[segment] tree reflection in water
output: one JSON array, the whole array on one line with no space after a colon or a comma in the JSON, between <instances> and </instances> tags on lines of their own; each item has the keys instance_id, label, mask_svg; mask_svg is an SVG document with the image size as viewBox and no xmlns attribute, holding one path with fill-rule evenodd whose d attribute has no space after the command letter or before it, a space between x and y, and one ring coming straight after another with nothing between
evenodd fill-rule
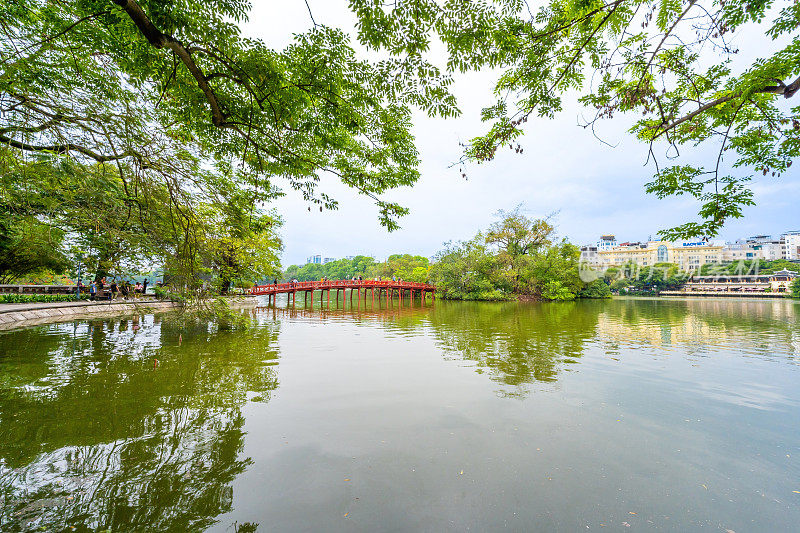
<instances>
[{"instance_id":1,"label":"tree reflection in water","mask_svg":"<svg viewBox=\"0 0 800 533\"><path fill-rule=\"evenodd\" d=\"M493 379L505 385L514 386L515 390L505 392L512 395L524 394L527 390L525 385L537 382L556 382L559 372L582 356L585 343L594 337L600 309L605 302L571 302L540 304L522 304L514 303L462 303L454 305L443 304L430 311L429 318L437 342L445 353L477 362L479 371L488 371Z\"/></svg>"},{"instance_id":2,"label":"tree reflection in water","mask_svg":"<svg viewBox=\"0 0 800 533\"><path fill-rule=\"evenodd\" d=\"M248 399L266 401L277 386L277 324L269 324L240 333L216 330L207 323L189 329L155 315L131 320L79 322L3 333L0 361L0 488L4 500L0 520L4 531L39 529L54 531L75 527L79 530L202 530L215 522L215 517L232 509L232 482L251 462L241 456L244 440L242 407Z\"/></svg>"}]
</instances>

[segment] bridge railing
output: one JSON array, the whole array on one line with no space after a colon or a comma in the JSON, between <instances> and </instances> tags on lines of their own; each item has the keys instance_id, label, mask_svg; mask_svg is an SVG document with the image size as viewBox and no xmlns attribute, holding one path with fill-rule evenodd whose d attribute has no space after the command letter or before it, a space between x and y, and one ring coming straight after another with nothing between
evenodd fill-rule
<instances>
[{"instance_id":1,"label":"bridge railing","mask_svg":"<svg viewBox=\"0 0 800 533\"><path fill-rule=\"evenodd\" d=\"M435 286L430 284L414 282L385 280L332 280L328 281L316 281L293 282L255 286L247 291L251 294L257 294L267 292L283 292L302 291L328 289L354 289L377 288L406 289L435 290Z\"/></svg>"}]
</instances>

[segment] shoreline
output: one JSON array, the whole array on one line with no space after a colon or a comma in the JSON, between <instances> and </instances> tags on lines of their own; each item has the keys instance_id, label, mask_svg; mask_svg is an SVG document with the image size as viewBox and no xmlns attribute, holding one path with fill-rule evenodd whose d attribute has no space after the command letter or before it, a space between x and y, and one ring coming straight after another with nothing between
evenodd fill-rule
<instances>
[{"instance_id":1,"label":"shoreline","mask_svg":"<svg viewBox=\"0 0 800 533\"><path fill-rule=\"evenodd\" d=\"M160 312L166 312L180 308L180 304L171 300L141 300L137 301L109 301L91 302L87 301L67 302L49 302L14 304L0 304L0 332L20 327L26 327L87 318L117 316L136 314ZM256 297L241 297L232 297L231 306L257 305Z\"/></svg>"}]
</instances>

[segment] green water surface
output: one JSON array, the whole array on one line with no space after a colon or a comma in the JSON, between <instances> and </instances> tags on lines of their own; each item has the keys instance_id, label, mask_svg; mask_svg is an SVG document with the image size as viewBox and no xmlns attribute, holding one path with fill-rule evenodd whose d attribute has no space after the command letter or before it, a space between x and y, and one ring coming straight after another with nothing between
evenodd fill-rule
<instances>
[{"instance_id":1,"label":"green water surface","mask_svg":"<svg viewBox=\"0 0 800 533\"><path fill-rule=\"evenodd\" d=\"M259 308L251 311L257 325L245 331L224 331L212 323L191 326L169 314L60 323L0 333L0 530L5 531L531 531L799 531L800 507L800 304L788 300L708 299L674 300L664 298L560 303L409 303L329 310L311 309Z\"/></svg>"}]
</instances>

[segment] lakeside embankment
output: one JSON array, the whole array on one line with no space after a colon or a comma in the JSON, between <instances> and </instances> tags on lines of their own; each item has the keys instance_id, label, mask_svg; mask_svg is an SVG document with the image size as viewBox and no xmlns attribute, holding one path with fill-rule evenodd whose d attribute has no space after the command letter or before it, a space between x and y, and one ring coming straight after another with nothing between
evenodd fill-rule
<instances>
[{"instance_id":1,"label":"lakeside embankment","mask_svg":"<svg viewBox=\"0 0 800 533\"><path fill-rule=\"evenodd\" d=\"M133 301L90 301L52 302L0 304L0 330L6 330L18 327L23 327L90 317L105 317L119 315L159 312L164 312L179 309L180 303L169 300L143 300ZM229 303L234 306L242 306L255 305L257 301L255 297L245 296L239 296L230 298Z\"/></svg>"}]
</instances>

